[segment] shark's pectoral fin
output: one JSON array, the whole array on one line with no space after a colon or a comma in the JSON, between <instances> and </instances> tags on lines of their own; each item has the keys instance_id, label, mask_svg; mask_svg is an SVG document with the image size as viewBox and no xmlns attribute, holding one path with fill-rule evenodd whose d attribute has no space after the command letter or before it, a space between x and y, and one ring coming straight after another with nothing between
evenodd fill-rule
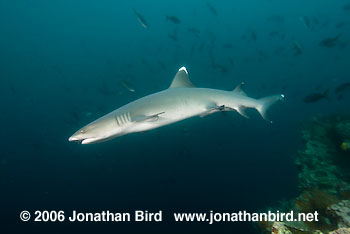
<instances>
[{"instance_id":1,"label":"shark's pectoral fin","mask_svg":"<svg viewBox=\"0 0 350 234\"><path fill-rule=\"evenodd\" d=\"M137 116L134 118L132 118L132 122L153 122L158 120L160 115L165 113L166 112L162 112L152 115L144 116L146 115L141 115Z\"/></svg>"},{"instance_id":2,"label":"shark's pectoral fin","mask_svg":"<svg viewBox=\"0 0 350 234\"><path fill-rule=\"evenodd\" d=\"M225 111L226 109L227 108L223 105L219 106L215 105L210 107L209 107L207 111L201 114L200 117L204 117L217 112L221 111Z\"/></svg>"}]
</instances>

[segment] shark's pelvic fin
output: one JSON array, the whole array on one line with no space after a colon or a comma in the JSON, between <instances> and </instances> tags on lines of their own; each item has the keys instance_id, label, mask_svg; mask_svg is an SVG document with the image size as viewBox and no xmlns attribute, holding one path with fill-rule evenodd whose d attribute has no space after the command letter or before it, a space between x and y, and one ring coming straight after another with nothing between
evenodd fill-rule
<instances>
[{"instance_id":1,"label":"shark's pelvic fin","mask_svg":"<svg viewBox=\"0 0 350 234\"><path fill-rule=\"evenodd\" d=\"M208 110L204 113L200 115L200 117L204 117L217 112L221 111L225 111L226 107L224 105L218 106L214 104L212 106L208 106Z\"/></svg>"},{"instance_id":2,"label":"shark's pelvic fin","mask_svg":"<svg viewBox=\"0 0 350 234\"><path fill-rule=\"evenodd\" d=\"M232 91L234 92L241 95L247 96L243 90L242 89L243 86L245 86L245 84L246 83L242 82Z\"/></svg>"},{"instance_id":3,"label":"shark's pelvic fin","mask_svg":"<svg viewBox=\"0 0 350 234\"><path fill-rule=\"evenodd\" d=\"M142 116L137 116L131 120L133 121L131 122L151 122L156 121L158 120L160 115L166 112L160 112L160 113L152 115L147 116L141 115Z\"/></svg>"},{"instance_id":4,"label":"shark's pelvic fin","mask_svg":"<svg viewBox=\"0 0 350 234\"><path fill-rule=\"evenodd\" d=\"M191 82L189 79L188 74L188 73L185 67L181 67L176 74L169 88L191 88L195 87Z\"/></svg>"}]
</instances>

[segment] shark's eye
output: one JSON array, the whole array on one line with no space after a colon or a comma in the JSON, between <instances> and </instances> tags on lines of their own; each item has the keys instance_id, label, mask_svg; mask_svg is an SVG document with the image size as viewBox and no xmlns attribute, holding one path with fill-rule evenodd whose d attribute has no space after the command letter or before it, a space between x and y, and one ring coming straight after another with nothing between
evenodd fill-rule
<instances>
[{"instance_id":1,"label":"shark's eye","mask_svg":"<svg viewBox=\"0 0 350 234\"><path fill-rule=\"evenodd\" d=\"M81 132L79 133L85 133L87 131L83 129L79 131Z\"/></svg>"}]
</instances>

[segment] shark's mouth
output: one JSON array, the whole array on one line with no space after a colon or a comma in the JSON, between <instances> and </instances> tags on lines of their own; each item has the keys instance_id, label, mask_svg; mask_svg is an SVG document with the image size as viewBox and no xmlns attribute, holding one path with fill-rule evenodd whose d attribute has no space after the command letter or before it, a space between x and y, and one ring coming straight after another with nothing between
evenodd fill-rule
<instances>
[{"instance_id":1,"label":"shark's mouth","mask_svg":"<svg viewBox=\"0 0 350 234\"><path fill-rule=\"evenodd\" d=\"M85 138L87 139L83 139L81 142L81 144L89 144L97 141L99 139L95 138Z\"/></svg>"},{"instance_id":2,"label":"shark's mouth","mask_svg":"<svg viewBox=\"0 0 350 234\"><path fill-rule=\"evenodd\" d=\"M89 144L97 141L98 139L93 137L82 139L77 138L72 136L72 137L69 138L69 141L73 141L78 142L82 144Z\"/></svg>"}]
</instances>

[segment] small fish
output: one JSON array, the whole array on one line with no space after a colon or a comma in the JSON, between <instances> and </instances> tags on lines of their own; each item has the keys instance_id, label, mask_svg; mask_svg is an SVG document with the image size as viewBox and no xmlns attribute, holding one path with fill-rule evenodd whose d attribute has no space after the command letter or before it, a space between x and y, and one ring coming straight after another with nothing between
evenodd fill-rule
<instances>
[{"instance_id":1,"label":"small fish","mask_svg":"<svg viewBox=\"0 0 350 234\"><path fill-rule=\"evenodd\" d=\"M217 39L215 35L213 34L210 35L211 39L210 37L210 43L212 47L213 47L216 40Z\"/></svg>"},{"instance_id":2,"label":"small fish","mask_svg":"<svg viewBox=\"0 0 350 234\"><path fill-rule=\"evenodd\" d=\"M78 122L80 120L78 112L75 110L71 112L71 115L74 121Z\"/></svg>"},{"instance_id":3,"label":"small fish","mask_svg":"<svg viewBox=\"0 0 350 234\"><path fill-rule=\"evenodd\" d=\"M217 16L217 12L214 6L212 5L208 2L206 2L206 4L209 9L214 16Z\"/></svg>"},{"instance_id":4,"label":"small fish","mask_svg":"<svg viewBox=\"0 0 350 234\"><path fill-rule=\"evenodd\" d=\"M99 90L100 93L106 96L113 96L115 93L115 91L111 89L109 85L108 85L106 81L102 81L102 82L98 90Z\"/></svg>"},{"instance_id":5,"label":"small fish","mask_svg":"<svg viewBox=\"0 0 350 234\"><path fill-rule=\"evenodd\" d=\"M283 53L286 49L284 46L281 46L277 47L274 51L275 54L279 54Z\"/></svg>"},{"instance_id":6,"label":"small fish","mask_svg":"<svg viewBox=\"0 0 350 234\"><path fill-rule=\"evenodd\" d=\"M344 21L340 21L342 22L337 23L335 27L338 29L343 27L347 25L348 24Z\"/></svg>"},{"instance_id":7,"label":"small fish","mask_svg":"<svg viewBox=\"0 0 350 234\"><path fill-rule=\"evenodd\" d=\"M203 43L198 47L198 51L201 52L202 52L205 46L205 44Z\"/></svg>"},{"instance_id":8,"label":"small fish","mask_svg":"<svg viewBox=\"0 0 350 234\"><path fill-rule=\"evenodd\" d=\"M172 39L175 43L177 40L177 35L175 31L173 33L169 33L168 36L171 40Z\"/></svg>"},{"instance_id":9,"label":"small fish","mask_svg":"<svg viewBox=\"0 0 350 234\"><path fill-rule=\"evenodd\" d=\"M261 63L265 61L267 57L267 54L263 51L259 49L257 49L258 59L259 62Z\"/></svg>"},{"instance_id":10,"label":"small fish","mask_svg":"<svg viewBox=\"0 0 350 234\"><path fill-rule=\"evenodd\" d=\"M321 90L323 88L323 84L318 84L315 88L315 90Z\"/></svg>"},{"instance_id":11,"label":"small fish","mask_svg":"<svg viewBox=\"0 0 350 234\"><path fill-rule=\"evenodd\" d=\"M244 40L256 41L257 39L257 35L255 31L251 29L249 30L244 34L242 35L241 39Z\"/></svg>"},{"instance_id":12,"label":"small fish","mask_svg":"<svg viewBox=\"0 0 350 234\"><path fill-rule=\"evenodd\" d=\"M267 21L268 21L272 23L280 24L284 23L284 17L279 15L273 15L269 17L268 16Z\"/></svg>"},{"instance_id":13,"label":"small fish","mask_svg":"<svg viewBox=\"0 0 350 234\"><path fill-rule=\"evenodd\" d=\"M344 152L345 151L350 151L350 141L344 141L343 143L342 141L341 148Z\"/></svg>"},{"instance_id":14,"label":"small fish","mask_svg":"<svg viewBox=\"0 0 350 234\"><path fill-rule=\"evenodd\" d=\"M276 37L280 35L280 32L278 31L271 31L269 34L270 37Z\"/></svg>"},{"instance_id":15,"label":"small fish","mask_svg":"<svg viewBox=\"0 0 350 234\"><path fill-rule=\"evenodd\" d=\"M196 47L195 49L195 45L192 45L191 48L190 53L190 57L192 57L194 55Z\"/></svg>"},{"instance_id":16,"label":"small fish","mask_svg":"<svg viewBox=\"0 0 350 234\"><path fill-rule=\"evenodd\" d=\"M311 23L310 19L306 16L300 16L299 19L304 25L307 29L310 29L311 27Z\"/></svg>"},{"instance_id":17,"label":"small fish","mask_svg":"<svg viewBox=\"0 0 350 234\"><path fill-rule=\"evenodd\" d=\"M15 95L17 93L14 85L11 83L9 86L9 88L11 92L12 95Z\"/></svg>"},{"instance_id":18,"label":"small fish","mask_svg":"<svg viewBox=\"0 0 350 234\"><path fill-rule=\"evenodd\" d=\"M149 65L149 64L145 58L141 58L141 63L145 65Z\"/></svg>"},{"instance_id":19,"label":"small fish","mask_svg":"<svg viewBox=\"0 0 350 234\"><path fill-rule=\"evenodd\" d=\"M275 38L279 38L283 40L284 38L285 40L285 33L278 31L271 31L269 34L270 37Z\"/></svg>"},{"instance_id":20,"label":"small fish","mask_svg":"<svg viewBox=\"0 0 350 234\"><path fill-rule=\"evenodd\" d=\"M131 92L135 92L135 90L133 86L127 81L126 80L122 80L121 83L124 87L125 88L129 91Z\"/></svg>"},{"instance_id":21,"label":"small fish","mask_svg":"<svg viewBox=\"0 0 350 234\"><path fill-rule=\"evenodd\" d=\"M337 93L337 94L342 92L347 91L349 90L350 92L350 82L346 82L342 84L341 84L335 88L335 93Z\"/></svg>"},{"instance_id":22,"label":"small fish","mask_svg":"<svg viewBox=\"0 0 350 234\"><path fill-rule=\"evenodd\" d=\"M133 9L135 16L136 14L137 19L143 28L144 27L146 29L150 28L149 27L147 22L143 16L134 9Z\"/></svg>"},{"instance_id":23,"label":"small fish","mask_svg":"<svg viewBox=\"0 0 350 234\"><path fill-rule=\"evenodd\" d=\"M195 35L195 36L199 36L200 32L197 28L192 27L188 27L187 30L189 32Z\"/></svg>"},{"instance_id":24,"label":"small fish","mask_svg":"<svg viewBox=\"0 0 350 234\"><path fill-rule=\"evenodd\" d=\"M350 11L350 3L346 4L343 8L344 11Z\"/></svg>"},{"instance_id":25,"label":"small fish","mask_svg":"<svg viewBox=\"0 0 350 234\"><path fill-rule=\"evenodd\" d=\"M175 16L166 16L166 20L172 21L174 24L180 24L181 22L181 20Z\"/></svg>"},{"instance_id":26,"label":"small fish","mask_svg":"<svg viewBox=\"0 0 350 234\"><path fill-rule=\"evenodd\" d=\"M282 87L281 92L286 93L288 88L288 86L286 85Z\"/></svg>"},{"instance_id":27,"label":"small fish","mask_svg":"<svg viewBox=\"0 0 350 234\"><path fill-rule=\"evenodd\" d=\"M330 48L335 46L339 40L340 34L336 35L338 36L333 37L329 37L322 40L319 44L321 47L325 47Z\"/></svg>"},{"instance_id":28,"label":"small fish","mask_svg":"<svg viewBox=\"0 0 350 234\"><path fill-rule=\"evenodd\" d=\"M344 42L339 42L339 48L342 49L346 48L348 44L348 41L342 41Z\"/></svg>"},{"instance_id":29,"label":"small fish","mask_svg":"<svg viewBox=\"0 0 350 234\"><path fill-rule=\"evenodd\" d=\"M234 62L233 62L232 58L229 58L228 60L231 66L234 66Z\"/></svg>"},{"instance_id":30,"label":"small fish","mask_svg":"<svg viewBox=\"0 0 350 234\"><path fill-rule=\"evenodd\" d=\"M281 35L281 39L284 40L286 35L286 33L282 33Z\"/></svg>"},{"instance_id":31,"label":"small fish","mask_svg":"<svg viewBox=\"0 0 350 234\"><path fill-rule=\"evenodd\" d=\"M321 25L323 27L327 27L329 24L329 20L328 19L324 21Z\"/></svg>"},{"instance_id":32,"label":"small fish","mask_svg":"<svg viewBox=\"0 0 350 234\"><path fill-rule=\"evenodd\" d=\"M232 43L224 43L223 46L223 48L233 48L233 47Z\"/></svg>"},{"instance_id":33,"label":"small fish","mask_svg":"<svg viewBox=\"0 0 350 234\"><path fill-rule=\"evenodd\" d=\"M304 97L303 101L306 103L310 103L317 102L323 99L328 98L328 94L329 90L328 89L322 93L312 93Z\"/></svg>"},{"instance_id":34,"label":"small fish","mask_svg":"<svg viewBox=\"0 0 350 234\"><path fill-rule=\"evenodd\" d=\"M294 55L298 56L296 55L301 55L303 52L303 47L299 41L295 40L293 40L293 43Z\"/></svg>"},{"instance_id":35,"label":"small fish","mask_svg":"<svg viewBox=\"0 0 350 234\"><path fill-rule=\"evenodd\" d=\"M164 63L160 60L158 60L158 63L163 70L166 70L166 67Z\"/></svg>"},{"instance_id":36,"label":"small fish","mask_svg":"<svg viewBox=\"0 0 350 234\"><path fill-rule=\"evenodd\" d=\"M223 73L229 72L228 71L228 70L225 66L218 64L214 62L212 64L213 68L218 70Z\"/></svg>"},{"instance_id":37,"label":"small fish","mask_svg":"<svg viewBox=\"0 0 350 234\"><path fill-rule=\"evenodd\" d=\"M255 31L251 31L251 40L256 41L257 39L257 35Z\"/></svg>"}]
</instances>

